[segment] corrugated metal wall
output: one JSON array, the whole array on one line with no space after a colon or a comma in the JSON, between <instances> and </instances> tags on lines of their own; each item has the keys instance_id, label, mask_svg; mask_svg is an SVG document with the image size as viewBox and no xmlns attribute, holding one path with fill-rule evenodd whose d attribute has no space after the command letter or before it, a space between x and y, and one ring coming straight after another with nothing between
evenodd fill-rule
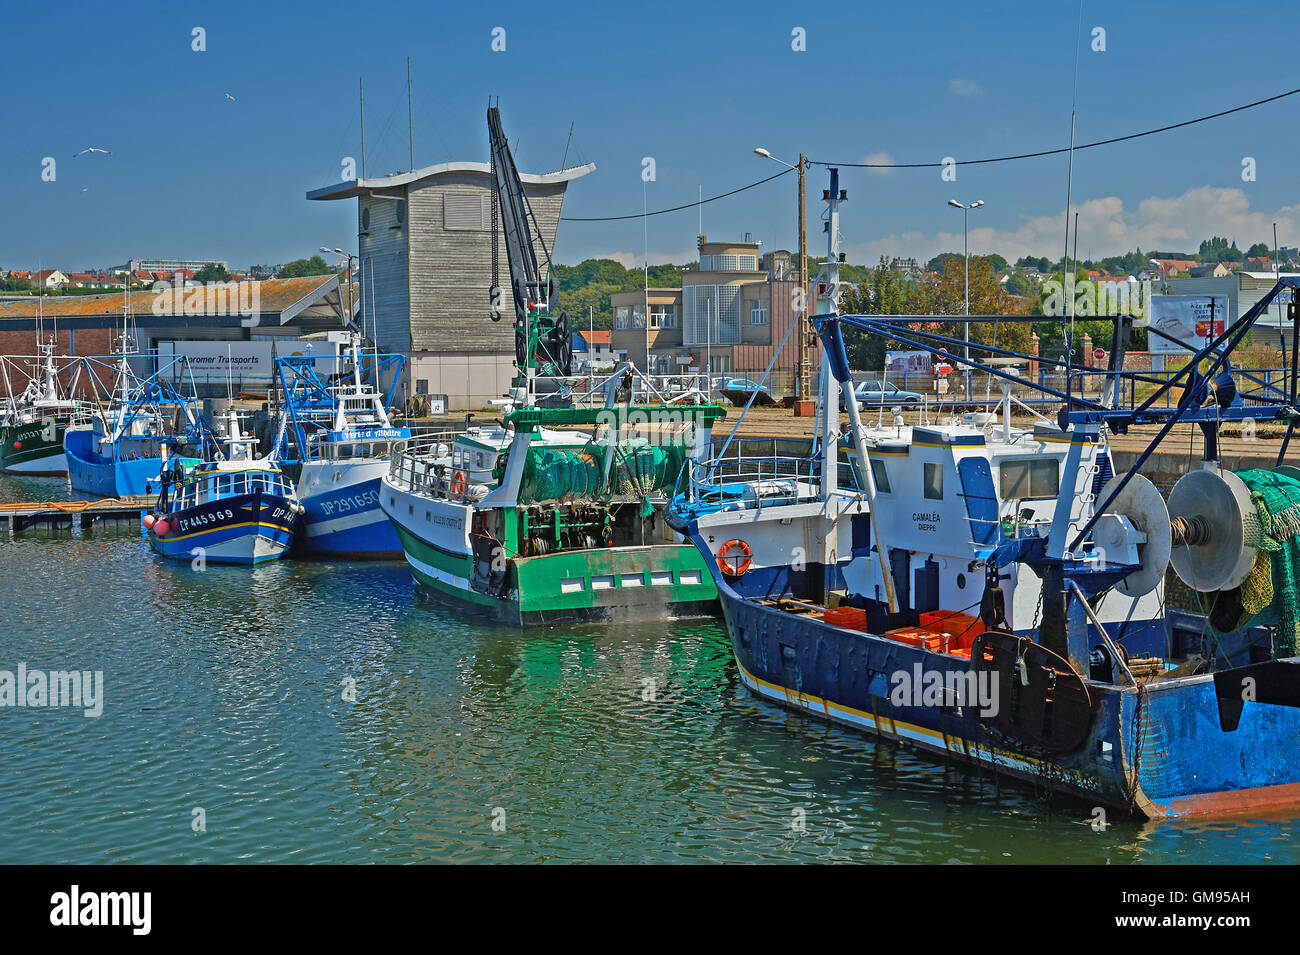
<instances>
[{"instance_id":1,"label":"corrugated metal wall","mask_svg":"<svg viewBox=\"0 0 1300 955\"><path fill-rule=\"evenodd\" d=\"M445 196L491 199L489 175L458 171L412 187L409 193L409 337L405 350L430 351L513 352L513 310L509 293L509 270L505 255L504 238L498 226L499 283L503 286L505 308L500 322L490 321L488 295L492 280L490 228L445 228ZM565 185L526 186L526 191L548 249L554 248ZM539 262L545 259L540 244L536 249ZM393 302L405 311L407 302Z\"/></svg>"}]
</instances>

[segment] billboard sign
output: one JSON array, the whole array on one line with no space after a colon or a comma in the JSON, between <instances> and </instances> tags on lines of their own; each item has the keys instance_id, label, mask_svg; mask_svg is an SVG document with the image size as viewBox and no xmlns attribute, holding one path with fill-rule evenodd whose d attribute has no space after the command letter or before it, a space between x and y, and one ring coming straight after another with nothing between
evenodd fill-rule
<instances>
[{"instance_id":1,"label":"billboard sign","mask_svg":"<svg viewBox=\"0 0 1300 955\"><path fill-rule=\"evenodd\" d=\"M1232 319L1228 312L1229 304L1227 295L1153 295L1151 299L1149 327L1176 339L1177 343L1155 334L1148 335L1148 352L1155 354L1188 354L1205 346L1207 340L1221 335Z\"/></svg>"},{"instance_id":2,"label":"billboard sign","mask_svg":"<svg viewBox=\"0 0 1300 955\"><path fill-rule=\"evenodd\" d=\"M931 368L931 353L927 351L886 351L885 356L885 373L890 376L919 375L929 375Z\"/></svg>"},{"instance_id":3,"label":"billboard sign","mask_svg":"<svg viewBox=\"0 0 1300 955\"><path fill-rule=\"evenodd\" d=\"M252 341L175 341L158 343L160 358L164 360L171 355L184 356L196 383L232 381L236 385L242 382L270 383L275 377L271 340ZM314 355L317 372L330 375L335 371L337 343L319 340L308 342L295 339L278 339L275 344L277 357ZM177 377L182 374L177 365Z\"/></svg>"}]
</instances>

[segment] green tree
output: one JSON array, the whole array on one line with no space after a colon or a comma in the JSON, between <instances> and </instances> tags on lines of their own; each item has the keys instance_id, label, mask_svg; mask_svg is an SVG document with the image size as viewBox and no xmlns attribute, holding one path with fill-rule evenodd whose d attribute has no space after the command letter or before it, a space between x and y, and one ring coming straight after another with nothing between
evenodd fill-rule
<instances>
[{"instance_id":1,"label":"green tree","mask_svg":"<svg viewBox=\"0 0 1300 955\"><path fill-rule=\"evenodd\" d=\"M194 274L194 281L201 283L220 282L226 282L230 280L229 274L224 266L213 263L209 263Z\"/></svg>"},{"instance_id":2,"label":"green tree","mask_svg":"<svg viewBox=\"0 0 1300 955\"><path fill-rule=\"evenodd\" d=\"M1258 242L1251 246L1245 253L1246 257L1267 257L1271 259L1271 249L1266 243Z\"/></svg>"},{"instance_id":3,"label":"green tree","mask_svg":"<svg viewBox=\"0 0 1300 955\"><path fill-rule=\"evenodd\" d=\"M947 273L955 269L960 274L964 265L964 256L954 252L944 252L932 258L926 265L929 270L936 273Z\"/></svg>"},{"instance_id":4,"label":"green tree","mask_svg":"<svg viewBox=\"0 0 1300 955\"><path fill-rule=\"evenodd\" d=\"M278 274L278 278L287 278L318 275L326 275L335 271L318 253L309 259L305 258L294 260L282 266Z\"/></svg>"}]
</instances>

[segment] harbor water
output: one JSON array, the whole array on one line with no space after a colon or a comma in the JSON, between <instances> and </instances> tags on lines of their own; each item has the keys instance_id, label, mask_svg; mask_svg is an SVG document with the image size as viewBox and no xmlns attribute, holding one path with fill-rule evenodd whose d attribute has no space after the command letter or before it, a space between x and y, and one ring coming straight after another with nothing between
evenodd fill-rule
<instances>
[{"instance_id":1,"label":"harbor water","mask_svg":"<svg viewBox=\"0 0 1300 955\"><path fill-rule=\"evenodd\" d=\"M519 632L476 621L470 612L417 602L405 564L281 561L253 569L211 566L202 571L164 561L132 533L94 530L0 536L0 580L7 611L0 627L0 669L103 671L102 715L69 708L0 707L0 863L306 863L532 862L1203 863L1300 862L1296 822L1283 818L1239 818L1161 826L1114 819L1096 826L1091 807L985 774L979 775L755 700L740 684L721 620L702 619L615 626L588 625ZM65 481L0 477L0 502L66 499Z\"/></svg>"}]
</instances>

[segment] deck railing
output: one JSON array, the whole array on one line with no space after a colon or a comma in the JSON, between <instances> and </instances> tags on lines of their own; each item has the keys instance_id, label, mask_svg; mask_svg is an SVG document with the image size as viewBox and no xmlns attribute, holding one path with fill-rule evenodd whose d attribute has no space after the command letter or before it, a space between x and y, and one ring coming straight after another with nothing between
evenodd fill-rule
<instances>
[{"instance_id":1,"label":"deck railing","mask_svg":"<svg viewBox=\"0 0 1300 955\"><path fill-rule=\"evenodd\" d=\"M434 459L450 457L459 431L441 431L418 435L396 444L392 451L389 473L390 481L398 487L414 493L422 493L434 497L449 498L454 477L454 467L440 465Z\"/></svg>"},{"instance_id":2,"label":"deck railing","mask_svg":"<svg viewBox=\"0 0 1300 955\"><path fill-rule=\"evenodd\" d=\"M804 486L793 496L799 500L815 500L820 494L823 463L821 454L810 439L764 438L738 438L729 443L715 441L712 455L705 461L691 461L691 486L698 494L727 493L727 486L757 483L775 481L792 481ZM857 494L858 490L852 466L841 451L837 479L838 489L849 494ZM792 500L790 495L778 495L785 502Z\"/></svg>"}]
</instances>

